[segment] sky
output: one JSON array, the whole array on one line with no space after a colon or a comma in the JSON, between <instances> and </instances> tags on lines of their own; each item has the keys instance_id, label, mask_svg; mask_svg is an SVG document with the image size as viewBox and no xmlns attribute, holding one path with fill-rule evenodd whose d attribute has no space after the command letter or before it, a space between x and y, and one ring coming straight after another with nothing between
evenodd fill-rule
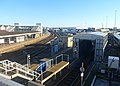
<instances>
[{"instance_id":1,"label":"sky","mask_svg":"<svg viewBox=\"0 0 120 86\"><path fill-rule=\"evenodd\" d=\"M116 26L119 27L120 27L120 0L0 0L0 24L9 24L13 25L15 23L20 23L23 25L34 25L39 22L43 24L43 26L52 27L64 27L68 26L73 27L79 26L86 27L102 27L103 24L103 27L114 27L115 17L115 10L117 10L116 13Z\"/></svg>"}]
</instances>

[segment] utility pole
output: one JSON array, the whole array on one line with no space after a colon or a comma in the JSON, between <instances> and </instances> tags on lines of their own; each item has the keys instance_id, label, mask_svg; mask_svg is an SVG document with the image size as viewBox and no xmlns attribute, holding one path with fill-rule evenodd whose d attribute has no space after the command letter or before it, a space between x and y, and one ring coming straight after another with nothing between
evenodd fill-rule
<instances>
[{"instance_id":1,"label":"utility pole","mask_svg":"<svg viewBox=\"0 0 120 86\"><path fill-rule=\"evenodd\" d=\"M106 30L107 28L108 20L108 16L106 16Z\"/></svg>"},{"instance_id":2,"label":"utility pole","mask_svg":"<svg viewBox=\"0 0 120 86\"><path fill-rule=\"evenodd\" d=\"M109 82L109 86L111 86L111 73L110 69L113 62L114 62L114 57L108 66L108 74Z\"/></svg>"},{"instance_id":3,"label":"utility pole","mask_svg":"<svg viewBox=\"0 0 120 86\"><path fill-rule=\"evenodd\" d=\"M27 57L27 66L29 70L30 67L30 54L28 54Z\"/></svg>"},{"instance_id":4,"label":"utility pole","mask_svg":"<svg viewBox=\"0 0 120 86\"><path fill-rule=\"evenodd\" d=\"M102 22L102 30L104 26Z\"/></svg>"},{"instance_id":5,"label":"utility pole","mask_svg":"<svg viewBox=\"0 0 120 86\"><path fill-rule=\"evenodd\" d=\"M114 27L116 27L116 14L117 10L115 10L115 18Z\"/></svg>"},{"instance_id":6,"label":"utility pole","mask_svg":"<svg viewBox=\"0 0 120 86\"><path fill-rule=\"evenodd\" d=\"M82 67L80 67L81 75L80 74L81 78L81 86L83 86L83 81L84 73L83 73L85 70L83 66L84 65L82 61Z\"/></svg>"}]
</instances>

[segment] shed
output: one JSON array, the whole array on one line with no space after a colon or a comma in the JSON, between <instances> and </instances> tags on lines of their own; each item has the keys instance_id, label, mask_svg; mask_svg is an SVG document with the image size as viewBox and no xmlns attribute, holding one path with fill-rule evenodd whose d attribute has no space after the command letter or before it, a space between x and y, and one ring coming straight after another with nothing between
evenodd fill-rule
<instances>
[{"instance_id":1,"label":"shed","mask_svg":"<svg viewBox=\"0 0 120 86\"><path fill-rule=\"evenodd\" d=\"M73 49L74 55L72 55L78 58L82 58L86 56L86 55L94 50L94 56L93 56L95 61L102 61L102 60L104 56L104 51L108 41L108 37L107 33L99 32L81 32L83 33L76 34L73 39L74 43L73 44Z\"/></svg>"}]
</instances>

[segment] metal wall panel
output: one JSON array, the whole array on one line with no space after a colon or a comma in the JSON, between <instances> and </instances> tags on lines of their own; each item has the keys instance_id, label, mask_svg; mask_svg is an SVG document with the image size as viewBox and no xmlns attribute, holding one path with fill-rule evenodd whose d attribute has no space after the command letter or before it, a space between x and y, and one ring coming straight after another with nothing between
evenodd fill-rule
<instances>
[{"instance_id":1,"label":"metal wall panel","mask_svg":"<svg viewBox=\"0 0 120 86\"><path fill-rule=\"evenodd\" d=\"M108 36L106 35L107 36L102 36L90 34L76 34L78 35L74 36L73 41L74 41L73 44L73 56L79 58L79 50L80 52L79 47L79 40L91 40L95 41L95 49L94 58L95 56L94 60L97 61L102 61L104 57L104 50L106 46L108 40Z\"/></svg>"}]
</instances>

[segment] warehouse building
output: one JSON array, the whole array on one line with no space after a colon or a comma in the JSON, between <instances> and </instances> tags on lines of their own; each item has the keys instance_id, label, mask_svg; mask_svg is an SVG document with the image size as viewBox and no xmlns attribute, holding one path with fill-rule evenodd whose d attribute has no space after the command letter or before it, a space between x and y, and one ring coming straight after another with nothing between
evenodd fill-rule
<instances>
[{"instance_id":1,"label":"warehouse building","mask_svg":"<svg viewBox=\"0 0 120 86\"><path fill-rule=\"evenodd\" d=\"M73 37L71 36L61 36L57 38L56 38L51 41L51 55L52 55L56 53L59 51L64 50L64 49L73 47Z\"/></svg>"},{"instance_id":2,"label":"warehouse building","mask_svg":"<svg viewBox=\"0 0 120 86\"><path fill-rule=\"evenodd\" d=\"M71 36L60 36L58 39L59 47L62 49L64 49L68 47L72 47L73 45L73 37Z\"/></svg>"},{"instance_id":3,"label":"warehouse building","mask_svg":"<svg viewBox=\"0 0 120 86\"><path fill-rule=\"evenodd\" d=\"M92 60L97 61L102 61L104 58L104 51L106 46L108 42L108 37L107 33L97 32L84 32L82 33L76 34L73 38L73 56L77 58L81 58L79 59L86 61L90 60L88 61L94 61Z\"/></svg>"}]
</instances>

